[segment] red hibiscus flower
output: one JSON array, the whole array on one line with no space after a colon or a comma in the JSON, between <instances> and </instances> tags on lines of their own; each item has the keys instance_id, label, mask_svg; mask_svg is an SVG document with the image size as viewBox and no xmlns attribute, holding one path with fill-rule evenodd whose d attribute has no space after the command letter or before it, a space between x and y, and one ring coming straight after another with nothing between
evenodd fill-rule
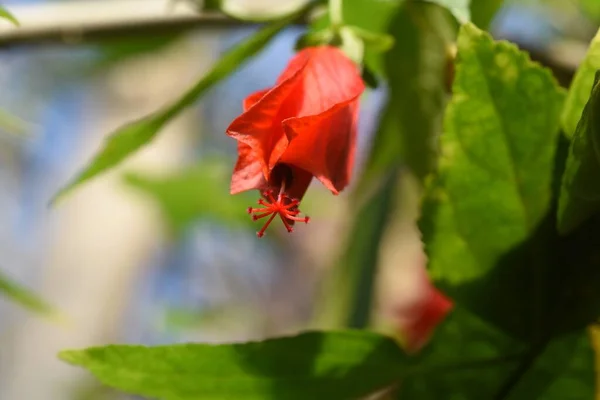
<instances>
[{"instance_id":1,"label":"red hibiscus flower","mask_svg":"<svg viewBox=\"0 0 600 400\"><path fill-rule=\"evenodd\" d=\"M358 67L337 48L328 46L304 48L293 57L272 88L259 91L248 96L243 103L244 112L231 123L226 133L238 141L238 159L233 172L230 190L232 194L254 189L259 190L262 196L258 202L262 207L248 209L254 220L269 217L257 235L261 237L274 218L279 215L287 230L291 232L296 221L308 222L309 217L300 217L299 204L314 176L336 195L348 185L354 160L359 102L364 86Z\"/></svg>"},{"instance_id":2,"label":"red hibiscus flower","mask_svg":"<svg viewBox=\"0 0 600 400\"><path fill-rule=\"evenodd\" d=\"M442 321L453 306L452 301L445 296L433 286L429 279L425 270L421 269L419 273L417 296L401 306L394 309L393 316L396 322L405 345L408 351L415 352L421 349L428 341L437 325Z\"/></svg>"}]
</instances>

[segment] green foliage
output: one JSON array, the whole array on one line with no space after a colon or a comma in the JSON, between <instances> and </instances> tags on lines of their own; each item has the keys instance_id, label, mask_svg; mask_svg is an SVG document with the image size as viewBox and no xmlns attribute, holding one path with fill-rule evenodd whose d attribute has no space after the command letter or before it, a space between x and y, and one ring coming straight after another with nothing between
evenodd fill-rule
<instances>
[{"instance_id":1,"label":"green foliage","mask_svg":"<svg viewBox=\"0 0 600 400\"><path fill-rule=\"evenodd\" d=\"M506 42L493 42L491 38L468 23L461 30L458 41L457 73L453 88L454 95L446 114L438 172L427 187L420 224L427 253L432 277L458 302L488 321L519 337L530 338L540 335L549 312L546 297L551 296L546 254L538 249L538 239L528 241L540 226L551 206L551 189L558 132L558 118L563 101L563 94L549 72L530 61L526 54Z\"/></svg>"},{"instance_id":2,"label":"green foliage","mask_svg":"<svg viewBox=\"0 0 600 400\"><path fill-rule=\"evenodd\" d=\"M471 20L473 23L482 29L487 29L496 13L501 6L505 0L471 0L470 4Z\"/></svg>"},{"instance_id":3,"label":"green foliage","mask_svg":"<svg viewBox=\"0 0 600 400\"><path fill-rule=\"evenodd\" d=\"M45 316L56 316L56 312L54 308L34 293L12 281L0 271L0 294L17 303L29 310Z\"/></svg>"},{"instance_id":4,"label":"green foliage","mask_svg":"<svg viewBox=\"0 0 600 400\"><path fill-rule=\"evenodd\" d=\"M561 190L558 214L558 228L561 233L568 233L587 219L600 211L600 188L597 184L600 174L600 117L597 113L600 106L600 72L597 72L590 98L584 109L571 144Z\"/></svg>"},{"instance_id":5,"label":"green foliage","mask_svg":"<svg viewBox=\"0 0 600 400\"><path fill-rule=\"evenodd\" d=\"M471 17L470 4L472 0L426 0L426 1L437 4L446 8L451 12L460 23L464 23L470 21Z\"/></svg>"},{"instance_id":6,"label":"green foliage","mask_svg":"<svg viewBox=\"0 0 600 400\"><path fill-rule=\"evenodd\" d=\"M274 37L289 24L293 16L270 24L223 55L210 71L189 90L173 103L167 105L160 110L136 121L130 123L118 129L107 138L103 147L86 168L72 181L55 195L52 202L56 202L81 184L117 165L130 155L151 141L165 125L182 111L190 106L210 88L225 78L246 61L263 49L270 41Z\"/></svg>"},{"instance_id":7,"label":"green foliage","mask_svg":"<svg viewBox=\"0 0 600 400\"><path fill-rule=\"evenodd\" d=\"M87 368L104 384L132 393L165 400L184 400L271 399L275 400L338 399L358 398L389 384L403 374L409 361L392 340L370 332L346 331L342 332L310 332L291 337L239 344L210 345L206 344L190 344L155 347L129 346L111 346L75 351L64 351L59 356L67 362Z\"/></svg>"},{"instance_id":8,"label":"green foliage","mask_svg":"<svg viewBox=\"0 0 600 400\"><path fill-rule=\"evenodd\" d=\"M596 21L600 20L600 3L596 0L579 0L581 7L586 14Z\"/></svg>"},{"instance_id":9,"label":"green foliage","mask_svg":"<svg viewBox=\"0 0 600 400\"><path fill-rule=\"evenodd\" d=\"M175 232L181 232L191 223L200 218L210 218L216 221L234 226L251 227L254 223L246 212L247 207L256 202L256 196L247 193L234 196L229 195L229 182L230 168L221 161L214 160L201 162L174 175L162 178L145 176L140 174L130 173L125 176L126 183L144 192L155 200L160 206L168 222Z\"/></svg>"},{"instance_id":10,"label":"green foliage","mask_svg":"<svg viewBox=\"0 0 600 400\"><path fill-rule=\"evenodd\" d=\"M443 364L453 363L458 357L464 360L485 358L497 361L482 364L475 374L472 369L456 369L444 374L416 376L403 381L398 391L397 399L408 399L431 400L445 398L450 394L452 399L461 400L502 399L519 400L542 399L548 400L571 399L594 399L594 355L589 338L584 330L553 341L541 348L528 347L523 343L509 337L470 313L459 307L453 311L437 330L430 345L417 356L417 365L436 363Z\"/></svg>"},{"instance_id":11,"label":"green foliage","mask_svg":"<svg viewBox=\"0 0 600 400\"><path fill-rule=\"evenodd\" d=\"M375 138L364 180L368 180L401 161L421 180L434 169L437 154L435 142L441 130L441 122L447 99L448 68L452 66L448 51L455 36L455 25L447 10L435 5L419 2L407 2L393 15L388 34L399 39L392 50L385 54L385 69L389 82L389 100L384 109L382 118L385 128L380 130Z\"/></svg>"},{"instance_id":12,"label":"green foliage","mask_svg":"<svg viewBox=\"0 0 600 400\"><path fill-rule=\"evenodd\" d=\"M584 59L581 63L575 75L566 99L561 121L564 132L570 137L574 135L586 104L588 100L593 85L595 72L600 69L600 30L591 42L587 53Z\"/></svg>"},{"instance_id":13,"label":"green foliage","mask_svg":"<svg viewBox=\"0 0 600 400\"><path fill-rule=\"evenodd\" d=\"M19 26L19 22L18 21L4 6L0 6L0 17L9 21L16 26Z\"/></svg>"}]
</instances>

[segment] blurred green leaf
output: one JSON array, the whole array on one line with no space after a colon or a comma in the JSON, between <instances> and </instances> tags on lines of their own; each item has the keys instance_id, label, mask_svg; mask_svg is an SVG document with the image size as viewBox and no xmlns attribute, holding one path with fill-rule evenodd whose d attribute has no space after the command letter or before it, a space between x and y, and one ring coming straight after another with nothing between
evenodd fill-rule
<instances>
[{"instance_id":1,"label":"blurred green leaf","mask_svg":"<svg viewBox=\"0 0 600 400\"><path fill-rule=\"evenodd\" d=\"M584 109L571 144L560 195L558 215L558 230L563 234L568 233L587 219L600 211L600 185L598 181L600 177L600 116L598 112L600 105L600 71L598 71L591 91L591 95Z\"/></svg>"},{"instance_id":2,"label":"blurred green leaf","mask_svg":"<svg viewBox=\"0 0 600 400\"><path fill-rule=\"evenodd\" d=\"M431 3L437 4L449 10L461 24L470 21L471 17L470 6L471 0L424 0Z\"/></svg>"},{"instance_id":3,"label":"blurred green leaf","mask_svg":"<svg viewBox=\"0 0 600 400\"><path fill-rule=\"evenodd\" d=\"M397 398L402 399L436 400L445 398L449 395L456 400L479 400L483 399L506 400L529 400L534 399L557 400L574 400L593 399L595 390L594 373L594 355L588 335L584 330L553 341L543 348L533 348L502 334L479 318L459 307L455 309L438 328L429 345L417 357L416 366L431 364L438 365L451 364L458 359L463 360L486 358L506 361L483 365L478 369L458 369L442 374L411 377L403 380L399 388Z\"/></svg>"},{"instance_id":4,"label":"blurred green leaf","mask_svg":"<svg viewBox=\"0 0 600 400\"><path fill-rule=\"evenodd\" d=\"M210 218L219 222L237 226L253 227L254 223L246 211L248 207L256 202L256 197L249 193L245 193L234 196L229 195L230 168L219 161L204 161L198 164L173 175L161 178L147 176L137 173L130 173L125 175L125 179L128 184L144 192L153 198L160 206L171 227L177 232L183 231L187 226L200 218Z\"/></svg>"},{"instance_id":5,"label":"blurred green leaf","mask_svg":"<svg viewBox=\"0 0 600 400\"><path fill-rule=\"evenodd\" d=\"M493 19L497 12L503 4L504 0L471 0L470 8L471 14L471 21L476 25L482 29L488 29Z\"/></svg>"},{"instance_id":6,"label":"blurred green leaf","mask_svg":"<svg viewBox=\"0 0 600 400\"><path fill-rule=\"evenodd\" d=\"M359 398L392 382L406 370L408 360L393 340L373 333L356 331L339 332L310 332L291 337L272 339L261 342L216 345L200 344L189 344L154 347L130 346L110 346L74 351L64 351L59 355L62 360L89 369L102 383L129 393L167 400L183 400L272 399L276 400L337 399Z\"/></svg>"},{"instance_id":7,"label":"blurred green leaf","mask_svg":"<svg viewBox=\"0 0 600 400\"><path fill-rule=\"evenodd\" d=\"M597 34L591 42L587 53L576 72L568 92L561 118L562 127L568 137L572 137L575 133L583 112L585 106L588 101L594 81L594 76L597 70L600 70L600 29Z\"/></svg>"},{"instance_id":8,"label":"blurred green leaf","mask_svg":"<svg viewBox=\"0 0 600 400\"><path fill-rule=\"evenodd\" d=\"M57 316L56 312L52 306L51 306L34 293L12 281L0 271L0 294L19 304L29 310L45 316Z\"/></svg>"},{"instance_id":9,"label":"blurred green leaf","mask_svg":"<svg viewBox=\"0 0 600 400\"><path fill-rule=\"evenodd\" d=\"M18 21L5 7L0 5L0 17L9 21L16 26L18 26L20 25Z\"/></svg>"},{"instance_id":10,"label":"blurred green leaf","mask_svg":"<svg viewBox=\"0 0 600 400\"><path fill-rule=\"evenodd\" d=\"M27 122L26 122L4 110L0 108L0 131L6 132L6 133L19 136L23 136L27 134L28 130Z\"/></svg>"},{"instance_id":11,"label":"blurred green leaf","mask_svg":"<svg viewBox=\"0 0 600 400\"><path fill-rule=\"evenodd\" d=\"M597 21L600 20L600 3L596 0L579 0L579 2L585 14L586 15L591 17Z\"/></svg>"},{"instance_id":12,"label":"blurred green leaf","mask_svg":"<svg viewBox=\"0 0 600 400\"><path fill-rule=\"evenodd\" d=\"M344 0L343 5L343 20L345 25L350 26L354 29L358 28L374 35L385 34L392 16L394 15L400 4L404 3L404 0L383 1L363 0ZM365 53L364 62L373 73L384 76L380 46L370 46L365 42ZM311 31L320 31L329 27L329 17L326 12L322 17L316 20L311 27Z\"/></svg>"},{"instance_id":13,"label":"blurred green leaf","mask_svg":"<svg viewBox=\"0 0 600 400\"><path fill-rule=\"evenodd\" d=\"M362 328L369 326L373 299L375 278L377 271L379 256L379 246L392 215L398 178L398 167L376 182L371 182L370 192L356 199L355 205L357 210L344 245L344 251L333 267L321 293L320 302L313 323L320 327L337 328L341 327ZM379 130L386 129L385 122L381 122Z\"/></svg>"},{"instance_id":14,"label":"blurred green leaf","mask_svg":"<svg viewBox=\"0 0 600 400\"><path fill-rule=\"evenodd\" d=\"M185 93L177 100L154 113L136 121L130 123L116 130L105 141L104 146L87 167L73 180L58 192L51 201L55 203L81 184L115 166L143 146L149 143L163 127L167 123L192 104L210 88L233 72L242 64L261 50L283 29L297 16L293 16L273 23L265 27L224 54L215 64L211 71L198 81L198 83Z\"/></svg>"},{"instance_id":15,"label":"blurred green leaf","mask_svg":"<svg viewBox=\"0 0 600 400\"><path fill-rule=\"evenodd\" d=\"M142 37L128 38L120 38L113 40L108 40L100 43L97 47L99 51L99 57L95 60L92 68L96 71L104 71L108 68L135 57L155 52L165 48L173 43L182 37L181 33L173 33L161 34L147 34Z\"/></svg>"},{"instance_id":16,"label":"blurred green leaf","mask_svg":"<svg viewBox=\"0 0 600 400\"><path fill-rule=\"evenodd\" d=\"M371 321L371 312L375 288L375 280L379 259L380 244L392 215L398 179L398 168L392 170L378 182L374 186L372 191L362 204L358 204L352 227L345 246L345 251L333 271L332 280L333 289L329 288L325 294L327 303L324 316L329 324L354 328L366 328ZM335 292L335 296L330 295Z\"/></svg>"},{"instance_id":17,"label":"blurred green leaf","mask_svg":"<svg viewBox=\"0 0 600 400\"><path fill-rule=\"evenodd\" d=\"M526 54L507 42L494 42L491 37L471 24L464 24L459 34L457 63L452 100L447 109L441 141L441 154L438 171L427 187L419 223L428 256L431 275L438 285L457 302L487 321L518 337L534 340L546 333L555 304L560 299L555 290L560 281L549 267L551 256L545 249L554 231L550 219L553 174L559 127L559 117L564 95L550 72L531 61Z\"/></svg>"},{"instance_id":18,"label":"blurred green leaf","mask_svg":"<svg viewBox=\"0 0 600 400\"><path fill-rule=\"evenodd\" d=\"M456 26L447 10L435 5L422 2L407 2L393 16L389 32L396 42L392 50L385 54L385 68L389 83L389 98L382 115L386 128L379 131L375 137L372 150L363 180L367 182L379 173L404 162L421 181L433 170L437 156L436 140L441 130L442 118L447 100L447 80L448 68L452 66L452 61L448 56L449 47L455 38Z\"/></svg>"}]
</instances>

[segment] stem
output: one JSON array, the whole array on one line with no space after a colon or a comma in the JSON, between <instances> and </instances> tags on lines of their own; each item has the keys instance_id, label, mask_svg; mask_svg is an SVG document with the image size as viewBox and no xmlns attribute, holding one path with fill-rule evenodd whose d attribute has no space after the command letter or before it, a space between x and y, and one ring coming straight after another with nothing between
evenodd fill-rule
<instances>
[{"instance_id":1,"label":"stem","mask_svg":"<svg viewBox=\"0 0 600 400\"><path fill-rule=\"evenodd\" d=\"M343 18L342 5L343 0L329 0L329 12L330 22L333 27L337 27L341 26L343 22Z\"/></svg>"},{"instance_id":2,"label":"stem","mask_svg":"<svg viewBox=\"0 0 600 400\"><path fill-rule=\"evenodd\" d=\"M518 366L502 385L494 398L496 400L503 400L507 398L523 377L532 366L536 360L544 351L549 341L544 341L534 346L530 351L522 360Z\"/></svg>"}]
</instances>

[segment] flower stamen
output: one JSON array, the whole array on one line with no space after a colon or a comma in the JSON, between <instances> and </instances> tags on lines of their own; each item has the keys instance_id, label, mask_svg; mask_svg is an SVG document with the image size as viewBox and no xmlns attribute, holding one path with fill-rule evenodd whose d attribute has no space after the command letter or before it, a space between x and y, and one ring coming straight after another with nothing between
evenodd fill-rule
<instances>
[{"instance_id":1,"label":"flower stamen","mask_svg":"<svg viewBox=\"0 0 600 400\"><path fill-rule=\"evenodd\" d=\"M284 193L285 185L282 185L281 189L276 199L272 190L267 190L262 193L262 198L257 203L264 207L258 208L248 207L247 212L252 215L254 221L270 216L262 227L257 233L258 238L263 237L266 230L278 214L288 232L293 232L293 223L300 222L308 223L310 219L308 216L302 217L297 217L300 213L298 207L300 203L298 199L294 199Z\"/></svg>"}]
</instances>

